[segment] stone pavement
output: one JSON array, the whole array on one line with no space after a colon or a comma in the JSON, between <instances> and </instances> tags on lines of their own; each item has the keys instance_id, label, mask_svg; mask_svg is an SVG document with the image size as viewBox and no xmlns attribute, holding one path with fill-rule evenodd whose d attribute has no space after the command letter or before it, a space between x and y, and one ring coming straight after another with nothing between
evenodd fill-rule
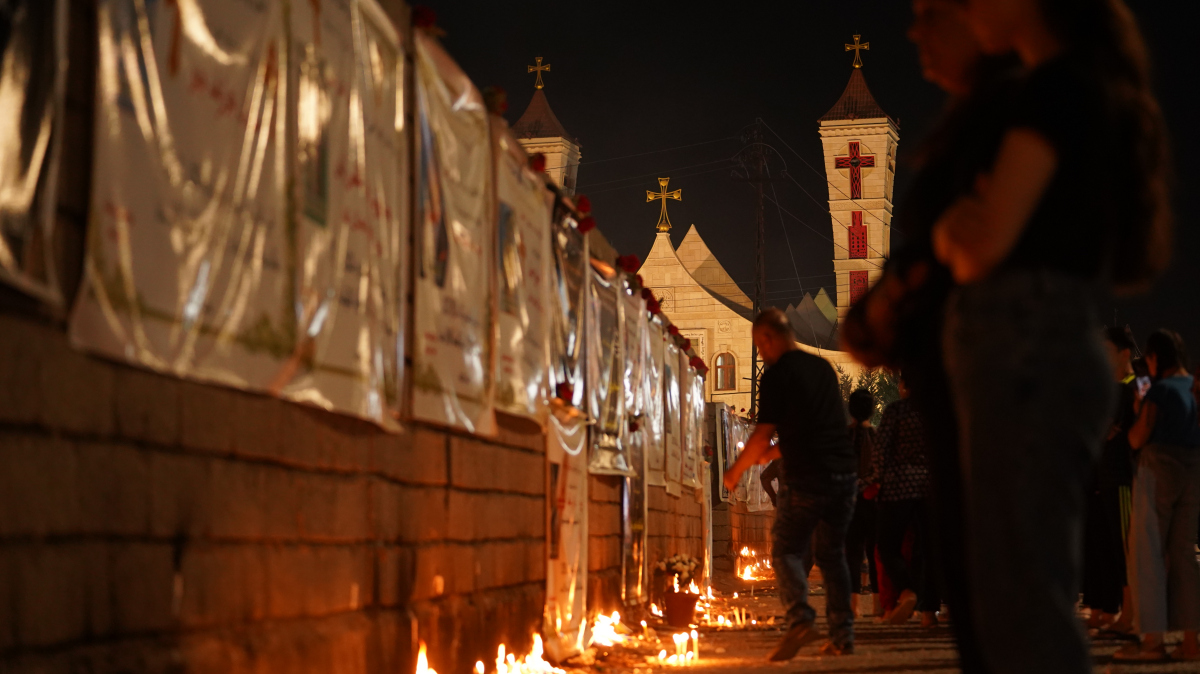
<instances>
[{"instance_id":1,"label":"stone pavement","mask_svg":"<svg viewBox=\"0 0 1200 674\"><path fill-rule=\"evenodd\" d=\"M873 618L861 618L856 621L856 653L851 657L818 657L817 650L824 641L823 637L804 648L797 657L787 663L768 663L766 657L783 633L781 609L773 590L758 591L755 597L740 597L729 604L746 610L759 619L759 624L745 629L700 630L700 660L687 669L697 674L731 672L821 672L829 674L915 672L926 674L951 674L959 671L952 634L948 626L922 630L917 619L905 625L881 625ZM656 644L643 642L635 649L597 649L594 665L571 669L575 672L645 672L651 669L676 670L653 663ZM1198 663L1130 664L1111 664L1111 655L1123 642L1101 641L1092 645L1096 674L1150 674L1200 671ZM671 652L670 628L660 626L658 634L664 648ZM814 596L812 602L820 615L824 610L824 596ZM826 627L823 617L818 619L818 629L825 635ZM775 624L766 624L773 616Z\"/></svg>"}]
</instances>

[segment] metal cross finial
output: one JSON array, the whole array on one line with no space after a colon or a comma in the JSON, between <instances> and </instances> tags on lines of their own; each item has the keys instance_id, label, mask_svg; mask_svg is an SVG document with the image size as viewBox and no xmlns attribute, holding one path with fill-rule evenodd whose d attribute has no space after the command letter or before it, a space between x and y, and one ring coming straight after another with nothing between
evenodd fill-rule
<instances>
[{"instance_id":1,"label":"metal cross finial","mask_svg":"<svg viewBox=\"0 0 1200 674\"><path fill-rule=\"evenodd\" d=\"M527 72L530 73L536 72L537 76L535 88L539 90L544 88L544 84L542 78L542 71L548 72L552 69L550 64L542 65L543 57L539 56L535 58L536 66L527 66Z\"/></svg>"},{"instance_id":2,"label":"metal cross finial","mask_svg":"<svg viewBox=\"0 0 1200 674\"><path fill-rule=\"evenodd\" d=\"M667 212L667 199L681 200L681 190L679 189L669 192L667 190L667 186L669 182L669 177L664 178L658 178L660 188L660 192L647 191L647 203L652 202L654 200L662 200L662 205L659 220L657 226L657 231L662 232L668 232L671 227Z\"/></svg>"},{"instance_id":3,"label":"metal cross finial","mask_svg":"<svg viewBox=\"0 0 1200 674\"><path fill-rule=\"evenodd\" d=\"M845 51L855 50L855 55L853 65L854 68L862 68L861 50L869 50L869 42L861 43L860 45L860 35L853 35L854 44L845 44Z\"/></svg>"}]
</instances>

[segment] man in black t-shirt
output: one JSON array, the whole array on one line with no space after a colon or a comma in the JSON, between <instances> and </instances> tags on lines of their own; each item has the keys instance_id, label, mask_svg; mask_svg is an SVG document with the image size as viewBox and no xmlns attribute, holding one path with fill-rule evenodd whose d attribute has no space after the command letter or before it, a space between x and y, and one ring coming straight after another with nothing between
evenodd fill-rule
<instances>
[{"instance_id":1,"label":"man in black t-shirt","mask_svg":"<svg viewBox=\"0 0 1200 674\"><path fill-rule=\"evenodd\" d=\"M853 652L853 613L850 606L850 575L845 556L845 537L853 514L857 492L857 458L848 438L847 422L836 374L826 360L799 350L785 314L774 308L763 311L755 320L752 334L755 345L768 368L761 377L757 426L738 459L723 478L728 489L734 489L745 470L755 464L781 458L783 467L773 532L772 561L790 628L769 658L773 661L789 661L803 645L818 637L813 627L816 615L808 600L807 571L814 557L825 581L830 636L820 653L828 655L845 655ZM778 447L771 447L771 438L778 432Z\"/></svg>"}]
</instances>

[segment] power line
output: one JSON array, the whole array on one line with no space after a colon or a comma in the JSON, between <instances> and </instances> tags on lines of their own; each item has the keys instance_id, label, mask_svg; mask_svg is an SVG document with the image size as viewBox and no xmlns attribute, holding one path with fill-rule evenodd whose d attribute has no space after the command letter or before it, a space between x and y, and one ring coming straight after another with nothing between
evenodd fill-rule
<instances>
[{"instance_id":1,"label":"power line","mask_svg":"<svg viewBox=\"0 0 1200 674\"><path fill-rule=\"evenodd\" d=\"M606 189L593 191L589 189L587 194L592 195L601 194L613 191L625 189L638 188L644 189L644 185L637 183L630 183L632 184L612 187ZM718 171L725 171L729 167L721 166L716 168L677 175L676 177L687 177L706 174ZM678 169L670 171L675 173Z\"/></svg>"},{"instance_id":2,"label":"power line","mask_svg":"<svg viewBox=\"0 0 1200 674\"><path fill-rule=\"evenodd\" d=\"M597 160L590 160L567 164L563 166L550 167L546 170L583 165L588 166L596 164L636 157L644 156L705 145L726 141L736 138L736 136L731 136L716 139L662 149Z\"/></svg>"},{"instance_id":3,"label":"power line","mask_svg":"<svg viewBox=\"0 0 1200 674\"><path fill-rule=\"evenodd\" d=\"M578 189L588 188L610 184L630 180L639 180L647 177L663 175L668 173L685 170L693 168L732 161L732 158L723 158L721 159L684 166L670 169L660 170L654 172L632 176L596 183L589 183L586 185L581 185Z\"/></svg>"}]
</instances>

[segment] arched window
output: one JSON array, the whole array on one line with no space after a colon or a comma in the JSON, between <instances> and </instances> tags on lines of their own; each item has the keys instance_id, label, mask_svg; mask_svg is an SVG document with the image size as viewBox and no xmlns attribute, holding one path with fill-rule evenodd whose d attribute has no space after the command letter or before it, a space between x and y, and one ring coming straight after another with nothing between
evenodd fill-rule
<instances>
[{"instance_id":1,"label":"arched window","mask_svg":"<svg viewBox=\"0 0 1200 674\"><path fill-rule=\"evenodd\" d=\"M734 357L731 353L723 353L716 356L714 369L716 374L716 390L721 391L736 390L737 386L736 381L736 367Z\"/></svg>"}]
</instances>

